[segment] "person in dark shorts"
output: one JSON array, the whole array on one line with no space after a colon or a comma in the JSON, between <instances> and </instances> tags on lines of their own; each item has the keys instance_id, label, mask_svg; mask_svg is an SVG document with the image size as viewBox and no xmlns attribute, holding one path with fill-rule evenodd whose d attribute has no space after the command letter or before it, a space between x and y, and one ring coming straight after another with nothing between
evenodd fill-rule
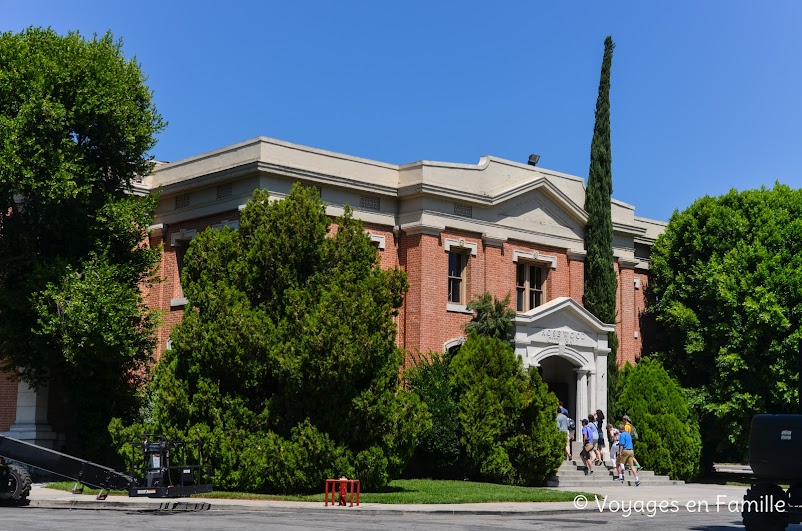
<instances>
[{"instance_id":1,"label":"person in dark shorts","mask_svg":"<svg viewBox=\"0 0 802 531\"><path fill-rule=\"evenodd\" d=\"M583 447L581 454L582 461L586 466L586 475L595 473L593 471L592 453L595 441L593 434L593 430L589 426L588 419L582 419L582 425Z\"/></svg>"}]
</instances>

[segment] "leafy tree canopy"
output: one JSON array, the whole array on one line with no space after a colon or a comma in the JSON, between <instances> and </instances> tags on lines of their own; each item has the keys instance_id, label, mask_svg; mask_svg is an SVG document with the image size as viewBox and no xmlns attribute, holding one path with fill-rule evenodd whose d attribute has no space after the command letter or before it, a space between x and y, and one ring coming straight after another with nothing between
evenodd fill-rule
<instances>
[{"instance_id":1,"label":"leafy tree canopy","mask_svg":"<svg viewBox=\"0 0 802 531\"><path fill-rule=\"evenodd\" d=\"M430 428L430 417L416 396L400 387L399 371L404 357L395 343L396 326L393 320L407 287L406 275L398 269L381 270L376 252L360 221L353 218L349 208L336 222L336 230L328 237L330 222L316 190L295 184L286 199L270 202L267 191L257 191L242 212L240 230L205 231L193 240L187 252L182 282L190 307L172 336L172 347L158 363L151 392L153 407L148 428L184 438L202 438L210 445L216 486L241 490L287 492L319 489L325 477L359 477L367 487L382 485L402 471L422 433Z\"/></svg>"},{"instance_id":2,"label":"leafy tree canopy","mask_svg":"<svg viewBox=\"0 0 802 531\"><path fill-rule=\"evenodd\" d=\"M513 320L516 314L509 306L510 300L510 293L501 301L486 291L483 295L476 296L466 307L476 313L465 327L466 333L475 333L482 336L491 337L506 341L511 341L514 327Z\"/></svg>"},{"instance_id":3,"label":"leafy tree canopy","mask_svg":"<svg viewBox=\"0 0 802 531\"><path fill-rule=\"evenodd\" d=\"M673 215L665 231L655 243L651 257L653 301L650 307L658 328L657 356L685 387L691 390L698 405L707 459L742 459L746 457L750 420L753 414L795 412L799 404L797 363L802 343L802 192L777 183L773 188L730 193L720 197L703 197L684 211Z\"/></svg>"},{"instance_id":4,"label":"leafy tree canopy","mask_svg":"<svg viewBox=\"0 0 802 531\"><path fill-rule=\"evenodd\" d=\"M0 283L0 367L37 386L54 376L65 379L63 387L71 394L78 427L88 453L108 446L104 428L113 414L126 416L135 405L131 394L152 351L155 320L144 307L139 285L151 279L159 252L142 246L156 198L131 195L132 180L151 171L149 152L164 124L153 106L143 73L135 61L124 58L121 43L108 34L88 41L76 32L62 37L49 29L31 28L19 33L0 33Z\"/></svg>"}]
</instances>

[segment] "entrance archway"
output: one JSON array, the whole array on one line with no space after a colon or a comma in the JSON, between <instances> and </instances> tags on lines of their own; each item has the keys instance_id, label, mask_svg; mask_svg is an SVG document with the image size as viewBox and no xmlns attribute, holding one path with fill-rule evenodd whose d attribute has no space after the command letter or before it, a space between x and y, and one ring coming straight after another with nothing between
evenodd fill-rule
<instances>
[{"instance_id":1,"label":"entrance archway","mask_svg":"<svg viewBox=\"0 0 802 531\"><path fill-rule=\"evenodd\" d=\"M515 351L522 359L525 366L536 366L551 390L561 398L578 428L590 412L597 409L607 412L607 355L610 350L607 343L608 333L614 331L615 325L601 322L573 299L561 296L515 318Z\"/></svg>"},{"instance_id":2,"label":"entrance archway","mask_svg":"<svg viewBox=\"0 0 802 531\"><path fill-rule=\"evenodd\" d=\"M569 411L569 415L575 417L574 413L578 413L576 407L576 379L575 370L577 366L567 359L558 355L553 355L545 358L540 361L539 365L541 377L548 387L557 397Z\"/></svg>"}]
</instances>

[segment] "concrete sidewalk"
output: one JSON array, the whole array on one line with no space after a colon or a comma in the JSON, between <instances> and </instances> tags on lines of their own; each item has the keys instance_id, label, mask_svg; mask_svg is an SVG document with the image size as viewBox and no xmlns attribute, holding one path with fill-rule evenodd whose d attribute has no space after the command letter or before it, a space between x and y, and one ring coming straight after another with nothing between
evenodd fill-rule
<instances>
[{"instance_id":1,"label":"concrete sidewalk","mask_svg":"<svg viewBox=\"0 0 802 531\"><path fill-rule=\"evenodd\" d=\"M44 507L95 510L149 511L171 511L177 502L189 504L209 503L211 511L262 511L285 512L351 511L378 514L386 513L479 514L497 515L510 513L515 515L614 510L623 506L663 504L668 507L676 506L680 510L706 509L711 512L732 509L734 504L742 502L747 487L706 484L696 484L630 487L613 483L608 487L596 488L590 499L579 499L574 502L517 502L450 504L402 504L398 505L367 503L352 507L324 506L323 502L306 502L255 500L237 500L195 497L171 499L132 498L121 496L110 496L104 501L97 501L93 495L76 495L34 484L29 497L31 507ZM571 491L571 488L557 488L553 490Z\"/></svg>"}]
</instances>

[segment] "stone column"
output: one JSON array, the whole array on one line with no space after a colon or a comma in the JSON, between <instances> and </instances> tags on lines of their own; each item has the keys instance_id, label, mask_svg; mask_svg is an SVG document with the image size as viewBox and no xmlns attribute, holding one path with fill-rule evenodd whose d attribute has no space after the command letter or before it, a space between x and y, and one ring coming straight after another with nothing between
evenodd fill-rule
<instances>
[{"instance_id":1,"label":"stone column","mask_svg":"<svg viewBox=\"0 0 802 531\"><path fill-rule=\"evenodd\" d=\"M594 369L589 372L589 396L590 394L589 406L586 413L592 413L595 415L596 406L597 402L597 389L598 373Z\"/></svg>"},{"instance_id":2,"label":"stone column","mask_svg":"<svg viewBox=\"0 0 802 531\"><path fill-rule=\"evenodd\" d=\"M582 425L581 420L586 417L588 409L588 375L589 371L586 369L575 369L576 377L576 404L575 413L576 439L572 448L572 452L576 457L580 453L582 446Z\"/></svg>"},{"instance_id":3,"label":"stone column","mask_svg":"<svg viewBox=\"0 0 802 531\"><path fill-rule=\"evenodd\" d=\"M596 408L600 409L606 417L605 424L610 421L607 400L607 395L608 391L607 387L608 383L607 370L607 352L600 352L602 351L596 353L596 403Z\"/></svg>"},{"instance_id":4,"label":"stone column","mask_svg":"<svg viewBox=\"0 0 802 531\"><path fill-rule=\"evenodd\" d=\"M15 422L11 426L8 435L13 438L50 448L54 448L56 435L47 423L48 403L48 389L46 385L37 390L32 389L25 382L19 381L18 386L16 417Z\"/></svg>"}]
</instances>

